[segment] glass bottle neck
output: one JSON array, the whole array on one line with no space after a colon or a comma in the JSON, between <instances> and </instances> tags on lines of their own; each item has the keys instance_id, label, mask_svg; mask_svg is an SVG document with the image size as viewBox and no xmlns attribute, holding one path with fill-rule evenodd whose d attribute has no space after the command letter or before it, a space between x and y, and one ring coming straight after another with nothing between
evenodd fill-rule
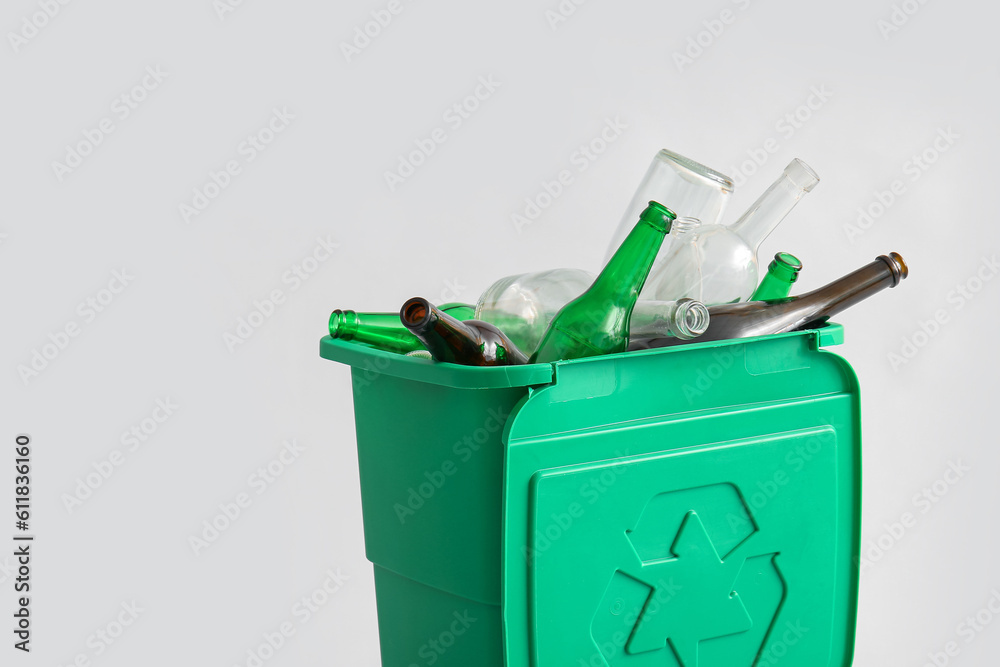
<instances>
[{"instance_id":1,"label":"glass bottle neck","mask_svg":"<svg viewBox=\"0 0 1000 667\"><path fill-rule=\"evenodd\" d=\"M802 267L800 260L789 253L779 252L775 256L768 268L768 273L783 282L790 284L795 282Z\"/></svg>"},{"instance_id":2,"label":"glass bottle neck","mask_svg":"<svg viewBox=\"0 0 1000 667\"><path fill-rule=\"evenodd\" d=\"M404 305L400 315L403 324L414 334L422 337L426 335L436 335L446 339L458 337L467 338L474 338L474 332L461 321L453 317L434 306L424 299L411 299Z\"/></svg>"},{"instance_id":3,"label":"glass bottle neck","mask_svg":"<svg viewBox=\"0 0 1000 667\"><path fill-rule=\"evenodd\" d=\"M634 302L643 286L664 239L676 218L672 211L651 201L650 206L644 210L638 222L595 280L587 294L607 302L616 304Z\"/></svg>"},{"instance_id":4,"label":"glass bottle neck","mask_svg":"<svg viewBox=\"0 0 1000 667\"><path fill-rule=\"evenodd\" d=\"M404 352L424 347L419 340L403 326L398 314L382 313L358 313L348 310L336 310L331 314L329 329L331 337L361 342L383 349L399 352Z\"/></svg>"},{"instance_id":5,"label":"glass bottle neck","mask_svg":"<svg viewBox=\"0 0 1000 667\"><path fill-rule=\"evenodd\" d=\"M379 332L402 331L406 330L400 319L399 313L370 312L358 312L351 310L338 310L332 312L329 322L330 337L349 339L370 332ZM474 318L474 307L467 304L457 303L448 303L437 309L463 321Z\"/></svg>"},{"instance_id":6,"label":"glass bottle neck","mask_svg":"<svg viewBox=\"0 0 1000 667\"><path fill-rule=\"evenodd\" d=\"M836 315L882 289L894 287L908 275L908 269L901 256L896 253L880 256L869 264L825 286L800 296L788 304L792 309L804 312L813 310L817 319L826 319Z\"/></svg>"},{"instance_id":7,"label":"glass bottle neck","mask_svg":"<svg viewBox=\"0 0 1000 667\"><path fill-rule=\"evenodd\" d=\"M756 254L760 245L774 229L788 214L801 198L815 187L819 180L815 173L801 160L795 159L788 165L783 173L730 228L744 239Z\"/></svg>"},{"instance_id":8,"label":"glass bottle neck","mask_svg":"<svg viewBox=\"0 0 1000 667\"><path fill-rule=\"evenodd\" d=\"M331 315L329 322L329 329L331 337L349 339L357 332L358 324L358 319L355 311L347 310L334 310Z\"/></svg>"},{"instance_id":9,"label":"glass bottle neck","mask_svg":"<svg viewBox=\"0 0 1000 667\"><path fill-rule=\"evenodd\" d=\"M672 224L670 228L670 233L677 237L684 237L695 234L702 225L702 221L698 218L694 217L678 217Z\"/></svg>"},{"instance_id":10,"label":"glass bottle neck","mask_svg":"<svg viewBox=\"0 0 1000 667\"><path fill-rule=\"evenodd\" d=\"M710 319L709 312L706 306L700 302L687 298L683 298L676 301L638 301L631 315L629 333L630 340L648 339L671 336L684 340L691 339L706 332Z\"/></svg>"}]
</instances>

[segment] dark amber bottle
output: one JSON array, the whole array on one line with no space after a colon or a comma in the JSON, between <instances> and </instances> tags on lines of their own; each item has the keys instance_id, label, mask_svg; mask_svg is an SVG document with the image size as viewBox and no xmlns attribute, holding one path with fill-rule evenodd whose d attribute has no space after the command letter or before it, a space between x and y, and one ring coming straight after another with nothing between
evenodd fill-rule
<instances>
[{"instance_id":1,"label":"dark amber bottle","mask_svg":"<svg viewBox=\"0 0 1000 667\"><path fill-rule=\"evenodd\" d=\"M800 296L768 301L756 301L709 306L710 322L704 334L689 340L670 338L654 339L648 343L648 347L661 347L689 343L768 335L820 326L836 314L885 289L895 287L908 276L908 266L898 253L893 252L879 257L872 262L823 287Z\"/></svg>"},{"instance_id":2,"label":"dark amber bottle","mask_svg":"<svg viewBox=\"0 0 1000 667\"><path fill-rule=\"evenodd\" d=\"M501 366L527 363L527 358L496 326L477 320L461 321L442 311L423 298L415 297L405 302L400 311L400 319L405 327L421 341L435 360L473 366Z\"/></svg>"}]
</instances>

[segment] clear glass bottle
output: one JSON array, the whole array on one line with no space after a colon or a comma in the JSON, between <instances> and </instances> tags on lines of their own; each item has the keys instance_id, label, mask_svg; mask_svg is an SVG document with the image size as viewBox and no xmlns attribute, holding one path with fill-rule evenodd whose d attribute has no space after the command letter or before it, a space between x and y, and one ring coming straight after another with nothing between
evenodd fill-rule
<instances>
[{"instance_id":1,"label":"clear glass bottle","mask_svg":"<svg viewBox=\"0 0 1000 667\"><path fill-rule=\"evenodd\" d=\"M817 184L819 179L804 162L795 158L785 169L783 173L733 225L728 227L691 218L680 218L674 226L676 236L668 252L652 271L644 297L661 301L691 298L709 305L738 302L749 299L758 284L758 265L757 252L762 242L787 215L799 200Z\"/></svg>"},{"instance_id":2,"label":"clear glass bottle","mask_svg":"<svg viewBox=\"0 0 1000 667\"><path fill-rule=\"evenodd\" d=\"M708 224L714 224L720 220L734 190L732 179L725 175L695 161L663 148L653 159L611 240L605 258L605 264L621 244L650 200L664 202L679 217L695 217ZM669 251L670 236L664 242L660 257Z\"/></svg>"},{"instance_id":3,"label":"clear glass bottle","mask_svg":"<svg viewBox=\"0 0 1000 667\"><path fill-rule=\"evenodd\" d=\"M531 362L546 362L592 356L624 351L628 345L630 316L664 238L676 216L673 212L655 201L650 201L632 230L588 290L562 308L549 325L531 358Z\"/></svg>"},{"instance_id":4,"label":"clear glass bottle","mask_svg":"<svg viewBox=\"0 0 1000 667\"><path fill-rule=\"evenodd\" d=\"M549 324L561 308L587 290L594 281L595 276L589 272L577 269L556 269L511 276L498 280L481 295L475 307L475 319L488 322L498 327L522 350L534 351Z\"/></svg>"},{"instance_id":5,"label":"clear glass bottle","mask_svg":"<svg viewBox=\"0 0 1000 667\"><path fill-rule=\"evenodd\" d=\"M757 283L755 259L748 245L740 237L721 225L705 225L695 218L679 218L675 224L675 238L659 272L651 276L645 295L651 299L662 300L694 299L708 305L736 302L750 295Z\"/></svg>"},{"instance_id":6,"label":"clear glass bottle","mask_svg":"<svg viewBox=\"0 0 1000 667\"><path fill-rule=\"evenodd\" d=\"M712 319L705 333L691 341L679 341L675 338L663 338L650 341L635 348L671 346L687 342L691 343L776 334L821 325L835 315L882 290L896 286L908 276L908 266L898 253L892 252L878 257L871 263L821 288L800 296L771 301L757 301L708 307Z\"/></svg>"},{"instance_id":7,"label":"clear glass bottle","mask_svg":"<svg viewBox=\"0 0 1000 667\"><path fill-rule=\"evenodd\" d=\"M789 296L792 286L797 279L802 267L801 261L793 255L785 252L778 252L770 264L765 275L748 301L763 301L781 299Z\"/></svg>"},{"instance_id":8,"label":"clear glass bottle","mask_svg":"<svg viewBox=\"0 0 1000 667\"><path fill-rule=\"evenodd\" d=\"M577 269L554 269L510 276L497 281L483 293L476 306L474 319L490 322L501 330L522 350L535 350L550 322L564 306L587 290L596 278L589 272ZM707 307L700 302L690 299L668 302L639 300L631 313L629 339L673 336L684 339L692 338L704 332L709 318Z\"/></svg>"},{"instance_id":9,"label":"clear glass bottle","mask_svg":"<svg viewBox=\"0 0 1000 667\"><path fill-rule=\"evenodd\" d=\"M708 309L703 303L690 299L681 299L673 302L646 301L637 301L630 320L629 333L629 341L667 337L674 337L680 340L692 339L704 333L710 323L710 314Z\"/></svg>"},{"instance_id":10,"label":"clear glass bottle","mask_svg":"<svg viewBox=\"0 0 1000 667\"><path fill-rule=\"evenodd\" d=\"M730 229L741 236L750 245L755 257L761 244L775 228L791 211L805 194L809 193L819 182L819 177L806 163L796 158L788 164L782 174L747 210L737 221L730 225Z\"/></svg>"}]
</instances>

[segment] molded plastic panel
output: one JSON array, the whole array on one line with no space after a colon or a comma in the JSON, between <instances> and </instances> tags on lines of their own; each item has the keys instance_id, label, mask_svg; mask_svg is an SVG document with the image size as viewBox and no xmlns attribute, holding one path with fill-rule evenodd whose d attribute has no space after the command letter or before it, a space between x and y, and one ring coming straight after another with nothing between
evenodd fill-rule
<instances>
[{"instance_id":1,"label":"molded plastic panel","mask_svg":"<svg viewBox=\"0 0 1000 667\"><path fill-rule=\"evenodd\" d=\"M508 422L505 493L504 582L505 634L509 665L537 667L592 665L599 667L747 667L777 663L791 667L846 667L852 660L857 599L860 516L860 446L857 379L842 358L816 350L817 339L800 335L672 348L683 353L605 357L602 364L556 363L556 383L530 392Z\"/></svg>"}]
</instances>

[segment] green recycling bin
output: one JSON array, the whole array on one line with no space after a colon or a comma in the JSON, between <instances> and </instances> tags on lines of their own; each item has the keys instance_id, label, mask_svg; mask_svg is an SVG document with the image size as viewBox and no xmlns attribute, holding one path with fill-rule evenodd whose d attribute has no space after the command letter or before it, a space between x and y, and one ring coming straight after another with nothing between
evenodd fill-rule
<instances>
[{"instance_id":1,"label":"green recycling bin","mask_svg":"<svg viewBox=\"0 0 1000 667\"><path fill-rule=\"evenodd\" d=\"M846 667L852 663L857 605L860 516L860 419L858 378L845 360L820 348L843 342L842 327L832 324L811 330L746 339L704 343L545 364L491 368L439 364L326 337L321 342L321 357L351 365L366 549L374 568L383 667L768 667Z\"/></svg>"}]
</instances>

